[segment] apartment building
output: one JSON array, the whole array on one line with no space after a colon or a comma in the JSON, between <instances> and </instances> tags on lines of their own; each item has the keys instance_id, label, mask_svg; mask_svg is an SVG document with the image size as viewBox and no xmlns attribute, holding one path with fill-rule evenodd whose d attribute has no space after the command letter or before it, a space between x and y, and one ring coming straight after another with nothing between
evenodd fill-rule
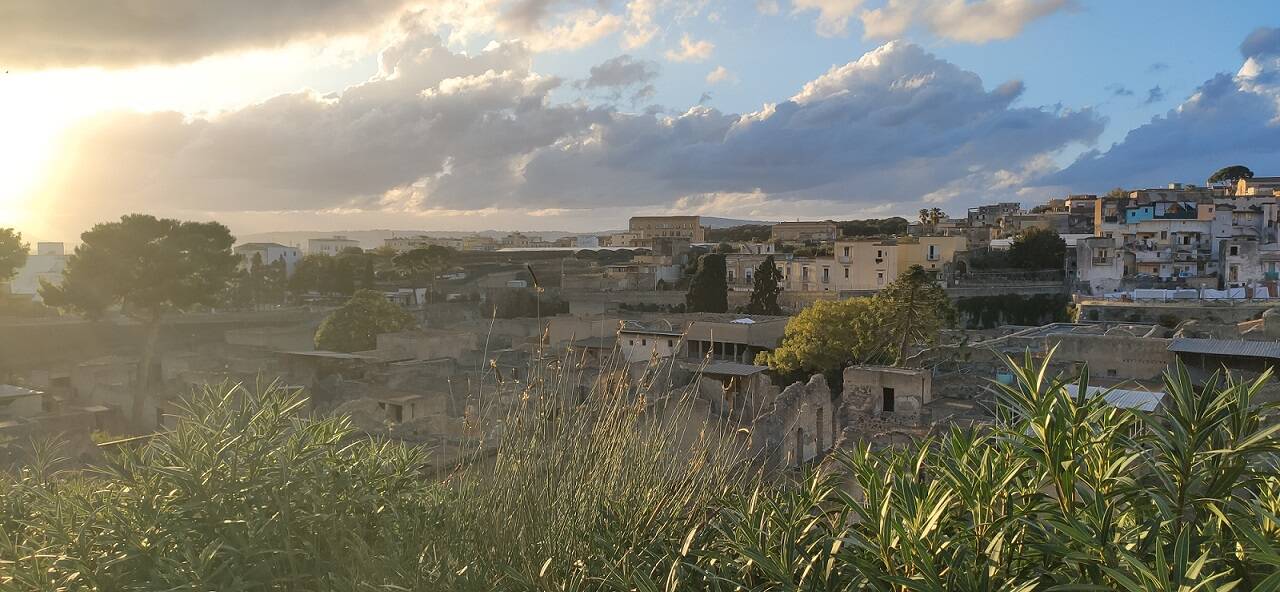
<instances>
[{"instance_id":1,"label":"apartment building","mask_svg":"<svg viewBox=\"0 0 1280 592\"><path fill-rule=\"evenodd\" d=\"M331 237L308 239L308 244L307 253L334 256L342 253L345 249L352 248L360 248L360 244L358 240L349 239L345 236L339 235L335 235Z\"/></svg>"},{"instance_id":2,"label":"apartment building","mask_svg":"<svg viewBox=\"0 0 1280 592\"><path fill-rule=\"evenodd\" d=\"M629 232L638 234L641 239L661 237L671 237L686 238L695 243L706 243L705 228L701 225L699 216L637 216L631 218L629 222Z\"/></svg>"},{"instance_id":3,"label":"apartment building","mask_svg":"<svg viewBox=\"0 0 1280 592\"><path fill-rule=\"evenodd\" d=\"M927 271L941 271L944 265L952 261L956 252L967 249L967 239L963 236L922 236L867 240L836 241L833 262L839 268L833 272L840 281L840 289L859 291L879 290L913 265L919 265Z\"/></svg>"},{"instance_id":4,"label":"apartment building","mask_svg":"<svg viewBox=\"0 0 1280 592\"><path fill-rule=\"evenodd\" d=\"M430 246L438 246L461 250L464 246L464 239L460 238L442 238L419 235L420 236L402 237L395 237L384 239L384 247L389 248L401 253Z\"/></svg>"},{"instance_id":5,"label":"apartment building","mask_svg":"<svg viewBox=\"0 0 1280 592\"><path fill-rule=\"evenodd\" d=\"M833 241L840 237L840 228L836 222L829 220L822 221L804 221L784 222L773 225L771 229L771 237L772 241L795 242L816 242Z\"/></svg>"}]
</instances>

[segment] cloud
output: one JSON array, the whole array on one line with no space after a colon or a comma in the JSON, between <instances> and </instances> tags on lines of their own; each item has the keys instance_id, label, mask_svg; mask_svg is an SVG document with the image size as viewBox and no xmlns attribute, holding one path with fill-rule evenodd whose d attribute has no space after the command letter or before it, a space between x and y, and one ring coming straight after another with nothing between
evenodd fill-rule
<instances>
[{"instance_id":1,"label":"cloud","mask_svg":"<svg viewBox=\"0 0 1280 592\"><path fill-rule=\"evenodd\" d=\"M1134 92L1120 84L1116 83L1108 86L1104 88L1114 96L1119 97L1130 96L1134 95Z\"/></svg>"},{"instance_id":2,"label":"cloud","mask_svg":"<svg viewBox=\"0 0 1280 592\"><path fill-rule=\"evenodd\" d=\"M859 17L863 24L865 37L871 39L889 39L901 37L912 27L921 26L940 38L978 44L1015 37L1030 23L1074 6L1073 0L888 0L883 7L862 11ZM832 3L834 0L804 0L808 2L821 2ZM839 4L852 3L846 0L833 2ZM820 18L818 31L822 32L822 22Z\"/></svg>"},{"instance_id":3,"label":"cloud","mask_svg":"<svg viewBox=\"0 0 1280 592\"><path fill-rule=\"evenodd\" d=\"M1261 57L1271 57L1280 56L1280 29L1267 27L1260 27L1249 34L1240 46L1241 55L1246 58Z\"/></svg>"},{"instance_id":4,"label":"cloud","mask_svg":"<svg viewBox=\"0 0 1280 592\"><path fill-rule=\"evenodd\" d=\"M408 0L217 0L40 0L6 2L0 24L0 63L7 69L38 69L81 66L124 67L141 64L184 62L223 52L276 47L313 38L367 31L397 16Z\"/></svg>"},{"instance_id":5,"label":"cloud","mask_svg":"<svg viewBox=\"0 0 1280 592\"><path fill-rule=\"evenodd\" d=\"M717 67L709 73L707 74L706 79L707 84L718 84L724 82L736 82L737 77L722 65Z\"/></svg>"},{"instance_id":6,"label":"cloud","mask_svg":"<svg viewBox=\"0 0 1280 592\"><path fill-rule=\"evenodd\" d=\"M1275 52L1274 30L1262 30L1251 35L1241 47L1246 60L1237 74L1219 74L1200 85L1192 95L1175 108L1128 133L1123 140L1104 152L1096 150L1085 153L1067 168L1040 180L1038 184L1067 186L1073 190L1095 191L1109 187L1157 186L1172 181L1200 182L1224 164L1243 163L1262 174L1280 169L1280 52ZM1152 96L1163 96L1156 86Z\"/></svg>"},{"instance_id":7,"label":"cloud","mask_svg":"<svg viewBox=\"0 0 1280 592\"><path fill-rule=\"evenodd\" d=\"M1162 102L1165 98L1165 91L1158 85L1148 90L1147 98L1143 103L1148 105Z\"/></svg>"},{"instance_id":8,"label":"cloud","mask_svg":"<svg viewBox=\"0 0 1280 592\"><path fill-rule=\"evenodd\" d=\"M530 25L517 21L523 27L528 27L520 37L533 51L558 51L573 50L588 46L622 29L624 20L617 15L592 9L582 9L557 14L548 21L544 19ZM499 26L499 31L505 30Z\"/></svg>"},{"instance_id":9,"label":"cloud","mask_svg":"<svg viewBox=\"0 0 1280 592\"><path fill-rule=\"evenodd\" d=\"M705 40L693 40L687 33L682 36L680 43L680 49L666 51L665 55L668 60L678 62L696 62L703 61L709 58L715 47L713 43Z\"/></svg>"},{"instance_id":10,"label":"cloud","mask_svg":"<svg viewBox=\"0 0 1280 592\"><path fill-rule=\"evenodd\" d=\"M659 75L659 65L653 61L637 59L627 54L623 54L590 68L588 77L575 83L575 88L602 93L613 100L619 100L625 91L632 90L631 99L633 104L652 97L656 90L651 83Z\"/></svg>"},{"instance_id":11,"label":"cloud","mask_svg":"<svg viewBox=\"0 0 1280 592\"><path fill-rule=\"evenodd\" d=\"M1161 62L1153 62L1147 69L1147 71L1152 73L1166 71L1169 67L1168 63Z\"/></svg>"},{"instance_id":12,"label":"cloud","mask_svg":"<svg viewBox=\"0 0 1280 592\"><path fill-rule=\"evenodd\" d=\"M1015 191L1016 180L1041 173L1046 157L1074 143L1094 141L1103 124L1094 112L1014 106L1023 86L1015 80L987 90L979 77L908 43L892 42L810 81L791 97L744 114L727 114L701 104L675 115L654 108L636 114L579 102L554 103L551 94L561 81L532 72L530 52L520 43L502 43L470 56L449 51L434 35L415 33L382 52L378 76L333 95L289 94L216 116L196 117L175 113L115 114L74 129L62 149L63 156L36 199L56 200L83 225L140 209L167 215L244 216L246 212L371 212L546 211L639 208L666 209L693 195L759 194L779 203L847 203L849 210L930 199L963 204ZM654 70L622 55L593 69L596 88L641 86Z\"/></svg>"},{"instance_id":13,"label":"cloud","mask_svg":"<svg viewBox=\"0 0 1280 592\"><path fill-rule=\"evenodd\" d=\"M840 36L846 34L848 21L863 4L865 0L792 0L793 14L809 11L818 11L817 30L820 35L827 36Z\"/></svg>"},{"instance_id":14,"label":"cloud","mask_svg":"<svg viewBox=\"0 0 1280 592\"><path fill-rule=\"evenodd\" d=\"M628 23L623 38L623 47L627 49L635 49L647 45L659 31L653 22L657 8L656 4L657 0L630 0L627 4Z\"/></svg>"}]
</instances>

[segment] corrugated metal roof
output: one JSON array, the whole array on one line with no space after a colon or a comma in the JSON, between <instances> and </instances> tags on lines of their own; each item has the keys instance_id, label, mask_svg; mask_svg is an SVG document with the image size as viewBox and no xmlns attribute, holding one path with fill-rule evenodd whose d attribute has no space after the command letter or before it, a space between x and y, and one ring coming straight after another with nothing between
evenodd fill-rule
<instances>
[{"instance_id":1,"label":"corrugated metal roof","mask_svg":"<svg viewBox=\"0 0 1280 592\"><path fill-rule=\"evenodd\" d=\"M1105 401L1115 407L1150 412L1156 409L1160 402L1166 395L1162 392L1156 392L1118 389L1108 389L1096 386L1089 386L1087 390L1087 397L1092 398L1102 393ZM1077 385L1067 384L1066 389L1073 397L1077 395L1078 391Z\"/></svg>"},{"instance_id":2,"label":"corrugated metal roof","mask_svg":"<svg viewBox=\"0 0 1280 592\"><path fill-rule=\"evenodd\" d=\"M1167 349L1176 353L1189 353L1215 355L1252 357L1257 358L1280 359L1280 342L1232 340L1209 339L1175 338Z\"/></svg>"}]
</instances>

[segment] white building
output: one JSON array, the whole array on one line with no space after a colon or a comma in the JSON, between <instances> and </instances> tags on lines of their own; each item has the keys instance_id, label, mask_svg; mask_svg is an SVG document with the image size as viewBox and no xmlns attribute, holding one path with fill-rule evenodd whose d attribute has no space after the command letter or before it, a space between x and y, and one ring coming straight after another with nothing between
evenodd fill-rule
<instances>
[{"instance_id":1,"label":"white building","mask_svg":"<svg viewBox=\"0 0 1280 592\"><path fill-rule=\"evenodd\" d=\"M661 327L647 326L635 321L625 321L617 333L619 347L628 363L646 361L655 356L661 359L670 358L678 353L682 345L683 331L668 323L660 322Z\"/></svg>"},{"instance_id":2,"label":"white building","mask_svg":"<svg viewBox=\"0 0 1280 592\"><path fill-rule=\"evenodd\" d=\"M37 244L36 252L29 255L24 266L17 270L16 274L9 284L11 294L29 296L37 302L41 301L38 291L42 280L55 285L60 284L67 261L64 244L60 242L42 242Z\"/></svg>"},{"instance_id":3,"label":"white building","mask_svg":"<svg viewBox=\"0 0 1280 592\"><path fill-rule=\"evenodd\" d=\"M297 262L302 258L299 248L282 245L277 243L269 243L257 242L255 243L246 243L235 247L233 251L243 259L242 265L247 267L251 265L255 255L260 256L263 264L271 264L277 261L283 261L286 269L286 275L292 276Z\"/></svg>"},{"instance_id":4,"label":"white building","mask_svg":"<svg viewBox=\"0 0 1280 592\"><path fill-rule=\"evenodd\" d=\"M360 248L360 242L340 235L336 235L332 237L309 239L307 251L308 254L335 255L339 254L346 249L353 247Z\"/></svg>"}]
</instances>

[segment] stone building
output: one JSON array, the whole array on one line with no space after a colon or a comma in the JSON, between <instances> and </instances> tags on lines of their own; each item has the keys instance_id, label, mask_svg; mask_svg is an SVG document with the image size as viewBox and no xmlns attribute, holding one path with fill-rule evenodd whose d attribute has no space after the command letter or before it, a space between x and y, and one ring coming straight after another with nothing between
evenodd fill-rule
<instances>
[{"instance_id":1,"label":"stone building","mask_svg":"<svg viewBox=\"0 0 1280 592\"><path fill-rule=\"evenodd\" d=\"M638 234L640 239L648 239L658 237L674 237L685 238L694 243L705 243L705 228L701 225L699 216L635 216L629 220L629 232Z\"/></svg>"},{"instance_id":2,"label":"stone building","mask_svg":"<svg viewBox=\"0 0 1280 592\"><path fill-rule=\"evenodd\" d=\"M805 221L783 222L773 225L771 229L771 237L773 241L794 242L826 242L833 241L840 237L840 228L834 221L825 220L823 221Z\"/></svg>"},{"instance_id":3,"label":"stone building","mask_svg":"<svg viewBox=\"0 0 1280 592\"><path fill-rule=\"evenodd\" d=\"M838 411L841 401L833 401L831 390L822 374L815 374L805 383L797 382L784 389L776 398L772 406L755 420L750 427L752 450L768 469L794 468L813 460L834 447L842 427Z\"/></svg>"},{"instance_id":4,"label":"stone building","mask_svg":"<svg viewBox=\"0 0 1280 592\"><path fill-rule=\"evenodd\" d=\"M930 370L877 366L850 366L844 370L843 379L844 397L849 424L859 427L859 431L871 433L895 427L917 427L930 423L931 417L925 406L932 401L932 374Z\"/></svg>"}]
</instances>

